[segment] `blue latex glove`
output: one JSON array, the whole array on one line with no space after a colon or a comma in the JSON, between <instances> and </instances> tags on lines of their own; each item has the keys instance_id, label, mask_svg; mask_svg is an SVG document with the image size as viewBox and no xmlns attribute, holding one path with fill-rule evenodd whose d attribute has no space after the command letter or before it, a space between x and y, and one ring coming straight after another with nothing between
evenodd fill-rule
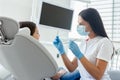
<instances>
[{"instance_id":1,"label":"blue latex glove","mask_svg":"<svg viewBox=\"0 0 120 80\"><path fill-rule=\"evenodd\" d=\"M69 43L69 48L78 59L80 59L84 56L83 55L80 50L78 46L75 42L71 41Z\"/></svg>"},{"instance_id":2,"label":"blue latex glove","mask_svg":"<svg viewBox=\"0 0 120 80\"><path fill-rule=\"evenodd\" d=\"M66 53L65 52L65 51L62 43L59 37L60 36L56 36L55 41L54 39L53 43L60 53L61 55Z\"/></svg>"}]
</instances>

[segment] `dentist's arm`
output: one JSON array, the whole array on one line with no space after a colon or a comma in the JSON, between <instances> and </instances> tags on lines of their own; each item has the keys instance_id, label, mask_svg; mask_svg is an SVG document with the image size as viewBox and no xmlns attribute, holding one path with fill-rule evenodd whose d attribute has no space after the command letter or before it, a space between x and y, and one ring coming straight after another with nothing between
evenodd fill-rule
<instances>
[{"instance_id":1,"label":"dentist's arm","mask_svg":"<svg viewBox=\"0 0 120 80\"><path fill-rule=\"evenodd\" d=\"M59 37L57 36L54 41L53 43L58 50L61 55L62 58L65 65L70 72L74 71L77 67L78 66L77 63L77 58L74 58L73 61L70 61L66 54L65 55L65 51L62 43Z\"/></svg>"},{"instance_id":2,"label":"dentist's arm","mask_svg":"<svg viewBox=\"0 0 120 80\"><path fill-rule=\"evenodd\" d=\"M77 58L74 58L71 62L69 59L66 54L65 54L61 55L61 56L65 65L70 72L72 72L76 69L78 65L77 62Z\"/></svg>"},{"instance_id":3,"label":"dentist's arm","mask_svg":"<svg viewBox=\"0 0 120 80\"><path fill-rule=\"evenodd\" d=\"M102 77L106 68L107 64L107 62L103 60L99 59L96 59L96 64L95 65L88 61L86 57L84 57L84 56L75 42L71 41L70 40L69 47L69 48L73 53L80 61L85 68L96 80L100 80Z\"/></svg>"}]
</instances>

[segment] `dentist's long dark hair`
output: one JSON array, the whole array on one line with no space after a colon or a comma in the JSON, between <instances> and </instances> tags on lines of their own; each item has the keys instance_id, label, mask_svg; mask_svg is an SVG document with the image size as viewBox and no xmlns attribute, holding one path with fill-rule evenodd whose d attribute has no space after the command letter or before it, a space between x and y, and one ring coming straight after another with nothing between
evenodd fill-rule
<instances>
[{"instance_id":1,"label":"dentist's long dark hair","mask_svg":"<svg viewBox=\"0 0 120 80\"><path fill-rule=\"evenodd\" d=\"M108 39L108 37L105 31L103 23L99 14L97 10L93 8L88 8L84 10L79 13L79 17L80 16L86 21L89 23L92 29L96 34L100 36L107 37Z\"/></svg>"},{"instance_id":2,"label":"dentist's long dark hair","mask_svg":"<svg viewBox=\"0 0 120 80\"><path fill-rule=\"evenodd\" d=\"M93 8L88 8L84 10L79 13L79 17L80 16L86 21L89 23L92 29L98 36L107 37L109 40L109 37L108 37L104 28L104 26L101 18L97 10ZM113 53L111 59L113 57L115 48L114 49L114 44L113 47Z\"/></svg>"}]
</instances>

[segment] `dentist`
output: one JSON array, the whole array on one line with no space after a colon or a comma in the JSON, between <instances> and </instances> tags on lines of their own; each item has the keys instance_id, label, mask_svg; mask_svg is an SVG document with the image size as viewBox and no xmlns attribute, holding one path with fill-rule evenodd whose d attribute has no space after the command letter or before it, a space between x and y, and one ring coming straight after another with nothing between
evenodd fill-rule
<instances>
[{"instance_id":1,"label":"dentist","mask_svg":"<svg viewBox=\"0 0 120 80\"><path fill-rule=\"evenodd\" d=\"M69 48L76 57L71 61L69 59L65 53L64 47L58 35L53 42L53 43L58 50L61 55L62 58L65 65L70 72L72 72L78 68L79 71L81 76L80 80L111 80L107 72L108 68L109 61L110 61L113 55L113 51L114 49L112 44L105 31L103 23L99 14L97 10L93 8L88 8L86 9L85 9L79 13L78 20L77 32L81 35L84 36L88 36L88 38L82 42L81 41L81 46L80 44L78 48L78 46L74 41L70 41L69 44Z\"/></svg>"}]
</instances>

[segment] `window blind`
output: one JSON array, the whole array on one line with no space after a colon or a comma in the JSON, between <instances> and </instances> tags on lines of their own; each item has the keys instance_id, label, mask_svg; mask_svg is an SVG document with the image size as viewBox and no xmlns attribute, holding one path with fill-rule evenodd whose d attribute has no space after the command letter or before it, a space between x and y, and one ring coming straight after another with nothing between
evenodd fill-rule
<instances>
[{"instance_id":1,"label":"window blind","mask_svg":"<svg viewBox=\"0 0 120 80\"><path fill-rule=\"evenodd\" d=\"M104 26L105 26L105 29L110 39L114 41L120 41L120 29L119 31L120 27L120 0L91 0L91 3L88 3L88 7L92 7L97 9L99 12L102 18Z\"/></svg>"}]
</instances>

